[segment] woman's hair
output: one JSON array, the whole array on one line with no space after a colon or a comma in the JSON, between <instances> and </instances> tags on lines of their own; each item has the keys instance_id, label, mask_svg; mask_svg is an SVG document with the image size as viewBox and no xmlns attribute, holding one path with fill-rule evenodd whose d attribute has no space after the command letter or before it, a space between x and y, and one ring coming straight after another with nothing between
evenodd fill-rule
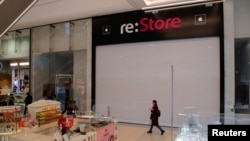
<instances>
[{"instance_id":1,"label":"woman's hair","mask_svg":"<svg viewBox=\"0 0 250 141\"><path fill-rule=\"evenodd\" d=\"M61 113L61 115L65 114L66 112L66 110L63 110Z\"/></svg>"},{"instance_id":2,"label":"woman's hair","mask_svg":"<svg viewBox=\"0 0 250 141\"><path fill-rule=\"evenodd\" d=\"M153 103L157 104L157 100L153 100Z\"/></svg>"}]
</instances>

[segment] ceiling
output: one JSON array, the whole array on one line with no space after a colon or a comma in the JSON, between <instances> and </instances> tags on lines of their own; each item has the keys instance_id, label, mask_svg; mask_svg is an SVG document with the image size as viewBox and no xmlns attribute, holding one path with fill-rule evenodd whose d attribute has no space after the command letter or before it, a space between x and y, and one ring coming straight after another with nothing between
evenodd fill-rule
<instances>
[{"instance_id":1,"label":"ceiling","mask_svg":"<svg viewBox=\"0 0 250 141\"><path fill-rule=\"evenodd\" d=\"M195 1L199 2L210 1L222 1L220 0L38 0L36 4L12 27L11 30L22 29L49 24L62 22L86 18L97 16L107 15L111 14L124 12L142 9L148 6L157 6L160 4L164 4L191 3Z\"/></svg>"},{"instance_id":2,"label":"ceiling","mask_svg":"<svg viewBox=\"0 0 250 141\"><path fill-rule=\"evenodd\" d=\"M11 29L11 30L22 29L32 27L49 24L51 23L55 23L73 20L87 18L97 16L106 15L110 14L123 12L136 10L140 8L138 8L133 7L127 0L40 0L17 22Z\"/></svg>"}]
</instances>

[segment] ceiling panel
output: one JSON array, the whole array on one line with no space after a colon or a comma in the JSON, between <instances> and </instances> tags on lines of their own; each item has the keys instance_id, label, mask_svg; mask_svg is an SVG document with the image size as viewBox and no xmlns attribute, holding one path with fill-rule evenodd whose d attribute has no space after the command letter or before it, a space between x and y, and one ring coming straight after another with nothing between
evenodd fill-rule
<instances>
[{"instance_id":1,"label":"ceiling panel","mask_svg":"<svg viewBox=\"0 0 250 141\"><path fill-rule=\"evenodd\" d=\"M144 0L39 0L36 5L31 8L14 26L11 30L21 29L26 28L49 24L79 19L87 18L91 17L111 14L124 12L129 11L138 10L142 8L145 4ZM166 0L165 3L174 2L179 2L183 1L188 2L195 0ZM152 2L154 1L161 2L164 0L147 0ZM210 1L208 0L197 0L200 1ZM209 0L212 1L214 0Z\"/></svg>"},{"instance_id":2,"label":"ceiling panel","mask_svg":"<svg viewBox=\"0 0 250 141\"><path fill-rule=\"evenodd\" d=\"M85 18L96 16L105 15L116 13L118 13L128 11L136 10L139 9L132 6L131 6L129 2L125 0L39 0L36 4L36 5L31 8L14 26L11 30L20 29L37 26L53 23Z\"/></svg>"}]
</instances>

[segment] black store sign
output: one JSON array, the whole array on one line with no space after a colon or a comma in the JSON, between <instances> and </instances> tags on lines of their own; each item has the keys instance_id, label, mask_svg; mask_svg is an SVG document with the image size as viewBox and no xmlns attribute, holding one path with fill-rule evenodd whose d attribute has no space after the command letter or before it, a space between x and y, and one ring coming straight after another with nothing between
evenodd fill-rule
<instances>
[{"instance_id":1,"label":"black store sign","mask_svg":"<svg viewBox=\"0 0 250 141\"><path fill-rule=\"evenodd\" d=\"M105 16L97 17L93 17L93 39L95 45L102 45L123 43L140 42L146 41L167 40L202 37L221 36L223 35L223 7L222 3L218 3L211 6L206 6L204 5L179 9L160 11L156 13L151 13L153 12L146 13L143 11L135 11L117 14Z\"/></svg>"}]
</instances>

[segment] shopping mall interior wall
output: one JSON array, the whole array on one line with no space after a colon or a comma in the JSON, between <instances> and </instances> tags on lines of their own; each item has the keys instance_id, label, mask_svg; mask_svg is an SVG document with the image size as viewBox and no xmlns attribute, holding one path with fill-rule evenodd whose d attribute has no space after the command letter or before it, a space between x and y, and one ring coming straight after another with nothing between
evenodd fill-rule
<instances>
[{"instance_id":1,"label":"shopping mall interior wall","mask_svg":"<svg viewBox=\"0 0 250 141\"><path fill-rule=\"evenodd\" d=\"M32 67L31 65L32 84L31 91L34 96L34 101L38 100L42 98L48 98L51 94L57 94L57 98L63 101L63 93L60 97L55 86L59 86L60 85L69 88L69 94L70 98L74 99L79 108L79 113L91 110L91 77L92 72L91 67L91 58L92 60L91 51L92 36L91 32L92 30L91 19L83 19L79 20L48 25L33 28L31 31L31 40L32 38L31 47L31 55ZM70 81L63 81L69 78Z\"/></svg>"},{"instance_id":2,"label":"shopping mall interior wall","mask_svg":"<svg viewBox=\"0 0 250 141\"><path fill-rule=\"evenodd\" d=\"M160 119L160 124L167 126L173 124L177 126L182 123L180 113L185 113L185 107L196 107L199 114L204 115L203 120L206 118L207 114L219 113L220 107L220 49L219 38L214 37L212 38L197 38L165 41L136 43L99 46L96 47L96 110L97 114L105 116L110 116L115 118L122 122L145 124L149 124L150 107L153 99L158 100L159 107L162 111L162 115ZM173 118L173 123L170 122Z\"/></svg>"},{"instance_id":3,"label":"shopping mall interior wall","mask_svg":"<svg viewBox=\"0 0 250 141\"><path fill-rule=\"evenodd\" d=\"M247 15L245 14L250 12L249 8L250 4L250 2L246 0L242 0L235 2L234 8L235 14L234 13L235 19L235 44L234 42L235 48L234 46L235 54L235 105L234 107L237 114L241 113L242 114L248 114L250 113L250 109L249 88L249 83L250 79L249 76L250 72L249 69L249 65L250 49L249 51L250 43L250 29L249 31L250 20L249 16L245 16ZM246 7L247 8L242 8L242 7Z\"/></svg>"},{"instance_id":4,"label":"shopping mall interior wall","mask_svg":"<svg viewBox=\"0 0 250 141\"><path fill-rule=\"evenodd\" d=\"M225 52L224 51L225 68L225 113L230 115L234 114L235 102L235 68L236 70L235 65L235 53L235 39L240 38L249 38L250 36L250 29L249 27L250 23L250 19L248 15L245 13L250 13L249 8L250 4L250 0L226 0L224 3L224 30Z\"/></svg>"},{"instance_id":5,"label":"shopping mall interior wall","mask_svg":"<svg viewBox=\"0 0 250 141\"><path fill-rule=\"evenodd\" d=\"M22 36L18 37L6 37L2 38L0 43L1 47L0 52L0 58L5 60L8 59L26 58L29 56L29 44L30 40L28 36Z\"/></svg>"},{"instance_id":6,"label":"shopping mall interior wall","mask_svg":"<svg viewBox=\"0 0 250 141\"><path fill-rule=\"evenodd\" d=\"M234 3L234 13L235 29L235 37L237 38L246 37L250 37L250 29L249 27L250 23L250 19L248 14L250 13L250 1L248 0L235 0Z\"/></svg>"}]
</instances>

